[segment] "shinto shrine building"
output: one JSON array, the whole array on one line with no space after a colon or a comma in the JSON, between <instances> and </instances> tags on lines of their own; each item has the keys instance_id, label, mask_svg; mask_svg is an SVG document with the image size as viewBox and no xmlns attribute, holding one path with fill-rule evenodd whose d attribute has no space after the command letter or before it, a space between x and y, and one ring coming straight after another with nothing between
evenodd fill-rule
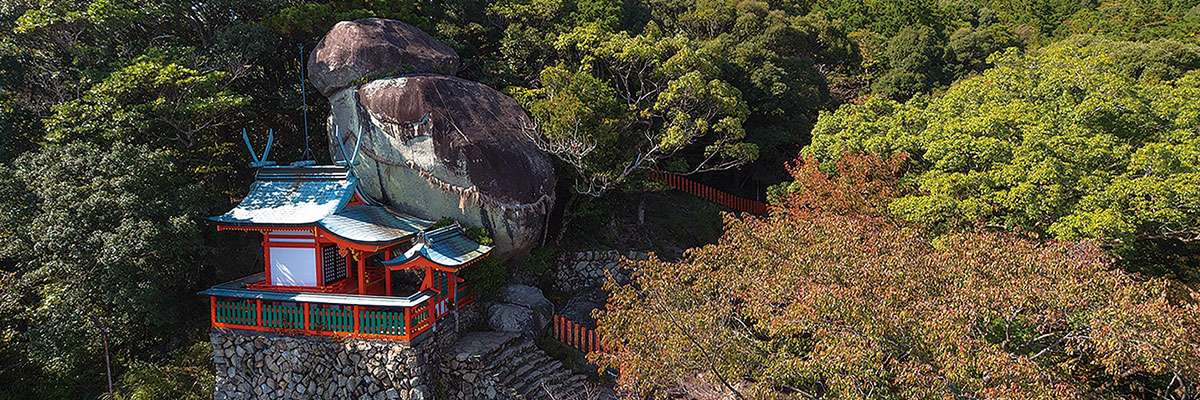
<instances>
[{"instance_id":1,"label":"shinto shrine building","mask_svg":"<svg viewBox=\"0 0 1200 400\"><path fill-rule=\"evenodd\" d=\"M436 228L432 222L394 212L371 202L358 191L357 180L350 166L264 166L260 168L247 196L230 212L210 218L219 229L261 232L263 263L262 272L201 291L210 298L211 320L213 327L255 331L271 331L301 335L354 337L414 341L443 318L454 313L474 300L460 274L464 268L488 255L490 248L468 239L458 224Z\"/></svg>"}]
</instances>

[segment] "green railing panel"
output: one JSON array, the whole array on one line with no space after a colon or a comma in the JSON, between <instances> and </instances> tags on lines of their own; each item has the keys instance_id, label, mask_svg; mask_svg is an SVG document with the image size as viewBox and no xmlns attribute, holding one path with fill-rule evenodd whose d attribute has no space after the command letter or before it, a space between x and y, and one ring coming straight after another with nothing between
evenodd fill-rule
<instances>
[{"instance_id":1,"label":"green railing panel","mask_svg":"<svg viewBox=\"0 0 1200 400\"><path fill-rule=\"evenodd\" d=\"M470 291L468 287L464 284L457 287L457 291L455 301L457 303L461 302L464 298L470 295Z\"/></svg>"},{"instance_id":2,"label":"green railing panel","mask_svg":"<svg viewBox=\"0 0 1200 400\"><path fill-rule=\"evenodd\" d=\"M360 328L363 333L373 334L404 335L405 329L402 323L403 319L403 312L375 310L365 310L360 312Z\"/></svg>"},{"instance_id":3,"label":"green railing panel","mask_svg":"<svg viewBox=\"0 0 1200 400\"><path fill-rule=\"evenodd\" d=\"M243 301L236 300L230 301L216 300L216 318L217 322L228 324L245 325L256 325L256 311L253 304Z\"/></svg>"},{"instance_id":4,"label":"green railing panel","mask_svg":"<svg viewBox=\"0 0 1200 400\"><path fill-rule=\"evenodd\" d=\"M351 333L355 331L355 311L350 308L323 307L310 304L308 310L309 326L305 326L305 308L298 304L263 303L260 310L257 303L239 299L215 299L213 311L215 322L233 325L285 329L308 329L313 331ZM401 336L414 331L416 326L428 323L434 314L434 308L425 303L414 308L407 319L404 308L390 309L361 309L358 314L358 327L360 333L369 334ZM463 289L458 293L467 293ZM261 313L261 325L258 321Z\"/></svg>"},{"instance_id":5,"label":"green railing panel","mask_svg":"<svg viewBox=\"0 0 1200 400\"><path fill-rule=\"evenodd\" d=\"M289 328L294 329L301 328L303 324L303 311L300 307L280 304L265 304L263 319L264 326L278 328Z\"/></svg>"},{"instance_id":6,"label":"green railing panel","mask_svg":"<svg viewBox=\"0 0 1200 400\"><path fill-rule=\"evenodd\" d=\"M411 328L416 326L420 324L430 317L431 308L428 307L424 307L422 310L413 312L411 318L409 326Z\"/></svg>"},{"instance_id":7,"label":"green railing panel","mask_svg":"<svg viewBox=\"0 0 1200 400\"><path fill-rule=\"evenodd\" d=\"M353 311L349 309L339 309L331 308L313 307L310 311L310 329L318 331L353 332Z\"/></svg>"}]
</instances>

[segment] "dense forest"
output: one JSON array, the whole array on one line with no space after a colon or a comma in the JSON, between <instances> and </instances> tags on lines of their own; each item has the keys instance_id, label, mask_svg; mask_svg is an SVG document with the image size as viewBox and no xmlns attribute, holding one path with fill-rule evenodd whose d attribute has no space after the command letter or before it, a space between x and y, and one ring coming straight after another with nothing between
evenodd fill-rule
<instances>
[{"instance_id":1,"label":"dense forest","mask_svg":"<svg viewBox=\"0 0 1200 400\"><path fill-rule=\"evenodd\" d=\"M1200 7L1199 0L811 0L740 0L266 1L8 0L0 3L0 398L106 398L108 357L118 399L211 399L213 382L205 300L195 292L251 271L257 242L248 233L218 233L201 218L223 212L243 194L252 177L240 132L278 132L277 157L288 162L303 157L307 124L316 160L329 161L322 130L329 106L312 86L301 86L302 58L336 22L372 16L406 21L453 47L464 60L458 74L514 96L539 125L541 145L556 156L562 208L550 230L558 248L606 246L598 235L624 196L664 189L643 179L650 167L688 175L729 192L771 201L771 216L724 215L721 239L672 259L644 261L632 285L614 286L608 310L600 314L600 332L616 353L591 355L596 363L625 371L618 383L634 394L790 398L1195 398L1200 395Z\"/></svg>"}]
</instances>

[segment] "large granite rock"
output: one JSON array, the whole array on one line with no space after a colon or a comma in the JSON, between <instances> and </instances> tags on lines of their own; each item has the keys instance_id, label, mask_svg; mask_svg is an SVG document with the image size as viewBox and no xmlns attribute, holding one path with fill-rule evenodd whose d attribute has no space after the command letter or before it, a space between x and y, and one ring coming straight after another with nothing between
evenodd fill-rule
<instances>
[{"instance_id":1,"label":"large granite rock","mask_svg":"<svg viewBox=\"0 0 1200 400\"><path fill-rule=\"evenodd\" d=\"M538 245L554 198L555 175L550 159L525 136L534 125L516 101L482 84L450 76L430 74L413 74L372 80L361 85L337 89L339 85L373 76L363 71L381 71L415 57L428 60L404 52L412 48L388 44L381 47L405 49L398 54L382 50L369 52L380 58L359 57L370 62L338 64L321 60L330 57L320 45L314 52L313 63L325 63L326 67L309 69L314 85L324 76L331 106L329 124L330 146L335 159L342 159L337 140L343 142L348 152L354 148L356 134L363 134L357 171L364 194L395 209L425 219L453 218L466 224L488 228L495 238L494 256L501 260L524 254ZM340 24L321 41L327 47L340 42L339 48L373 48L348 44L350 28ZM391 21L361 20L350 24L361 31L361 21L376 21L383 26L392 26Z\"/></svg>"},{"instance_id":2,"label":"large granite rock","mask_svg":"<svg viewBox=\"0 0 1200 400\"><path fill-rule=\"evenodd\" d=\"M313 85L325 96L330 96L338 90L357 85L360 79L388 75L422 72L453 74L457 68L460 59L453 49L433 38L425 32L401 21L372 18L366 18L353 21L338 22L317 45L308 61L308 74Z\"/></svg>"},{"instance_id":3,"label":"large granite rock","mask_svg":"<svg viewBox=\"0 0 1200 400\"><path fill-rule=\"evenodd\" d=\"M531 309L508 303L493 303L488 305L487 310L488 315L487 318L488 326L494 330L500 332L520 333L526 336L535 337L540 331L540 327L538 326L536 313Z\"/></svg>"},{"instance_id":4,"label":"large granite rock","mask_svg":"<svg viewBox=\"0 0 1200 400\"><path fill-rule=\"evenodd\" d=\"M503 302L514 304L531 309L543 315L548 316L553 313L553 304L546 298L541 290L535 287L526 285L510 285L501 289L499 297Z\"/></svg>"},{"instance_id":5,"label":"large granite rock","mask_svg":"<svg viewBox=\"0 0 1200 400\"><path fill-rule=\"evenodd\" d=\"M516 332L531 337L537 337L541 335L552 320L553 312L553 305L543 294L540 289L525 285L509 285L500 291L499 300L487 306L487 317L488 325L494 330L502 332Z\"/></svg>"}]
</instances>

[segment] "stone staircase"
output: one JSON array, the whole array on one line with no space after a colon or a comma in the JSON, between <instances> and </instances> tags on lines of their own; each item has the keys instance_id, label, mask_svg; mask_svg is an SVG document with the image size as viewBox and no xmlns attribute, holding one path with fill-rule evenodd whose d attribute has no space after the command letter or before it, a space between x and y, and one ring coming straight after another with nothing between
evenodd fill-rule
<instances>
[{"instance_id":1,"label":"stone staircase","mask_svg":"<svg viewBox=\"0 0 1200 400\"><path fill-rule=\"evenodd\" d=\"M441 373L447 388L449 398L456 399L569 400L608 400L617 398L610 389L589 383L585 375L578 374L564 366L561 362L547 355L530 341L515 333L487 332L473 332L464 335L444 353Z\"/></svg>"}]
</instances>

